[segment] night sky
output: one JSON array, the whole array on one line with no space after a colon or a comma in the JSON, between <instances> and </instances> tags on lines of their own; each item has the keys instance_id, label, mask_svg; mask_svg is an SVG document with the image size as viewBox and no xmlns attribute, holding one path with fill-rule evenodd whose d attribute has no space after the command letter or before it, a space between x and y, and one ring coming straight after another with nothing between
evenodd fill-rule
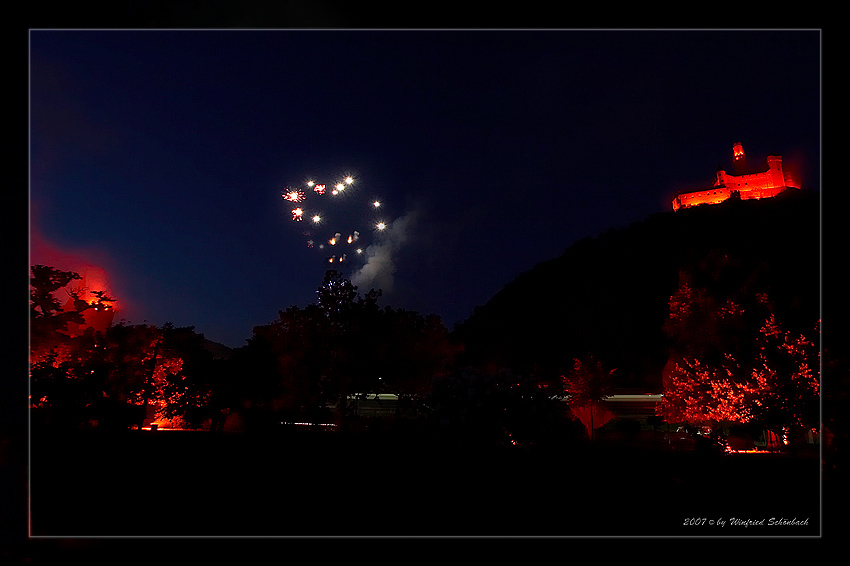
<instances>
[{"instance_id":1,"label":"night sky","mask_svg":"<svg viewBox=\"0 0 850 566\"><path fill-rule=\"evenodd\" d=\"M805 189L820 190L820 31L355 30L32 30L30 34L30 261L88 273L87 282L102 285L117 299L117 321L194 327L208 338L238 348L251 336L253 327L276 320L278 310L311 304L327 268L339 269L365 292L374 287L384 291L378 304L440 315L450 329L522 272L556 256L577 241L667 210L676 191L709 187L719 166L731 167L732 143L742 142L751 166L776 153ZM291 204L280 197L288 186L306 190L305 210L321 212L322 224L292 221ZM305 183L310 178L331 187L349 173L355 180L341 195L316 195ZM337 232L346 237L357 229L360 241L331 247L327 240ZM328 264L327 257L347 253L345 262ZM373 228L379 219L389 224L382 233Z\"/></svg>"}]
</instances>

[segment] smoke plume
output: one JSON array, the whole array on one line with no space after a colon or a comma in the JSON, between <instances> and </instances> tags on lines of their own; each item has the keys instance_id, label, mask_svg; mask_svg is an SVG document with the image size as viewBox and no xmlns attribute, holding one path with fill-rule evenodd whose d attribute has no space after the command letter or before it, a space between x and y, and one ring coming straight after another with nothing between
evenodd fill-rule
<instances>
[{"instance_id":1,"label":"smoke plume","mask_svg":"<svg viewBox=\"0 0 850 566\"><path fill-rule=\"evenodd\" d=\"M398 253L411 236L418 214L414 211L392 222L380 236L379 240L365 249L366 263L351 276L352 283L361 289L381 289L385 294L392 291L394 282L394 274L396 270L396 260Z\"/></svg>"}]
</instances>

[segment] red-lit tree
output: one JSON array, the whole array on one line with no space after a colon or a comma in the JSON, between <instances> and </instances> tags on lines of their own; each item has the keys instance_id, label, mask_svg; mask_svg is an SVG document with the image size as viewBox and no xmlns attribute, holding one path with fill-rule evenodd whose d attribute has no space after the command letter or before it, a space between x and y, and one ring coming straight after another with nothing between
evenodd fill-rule
<instances>
[{"instance_id":1,"label":"red-lit tree","mask_svg":"<svg viewBox=\"0 0 850 566\"><path fill-rule=\"evenodd\" d=\"M783 330L771 312L760 329L758 340L759 352L752 370L752 379L757 386L759 394L754 400L754 417L776 437L785 439L787 443L805 429L820 427L819 401L820 390L819 353L815 341L803 335ZM819 338L819 321L812 331Z\"/></svg>"},{"instance_id":2,"label":"red-lit tree","mask_svg":"<svg viewBox=\"0 0 850 566\"><path fill-rule=\"evenodd\" d=\"M173 329L171 324L160 330L156 326L119 324L109 326L103 332L88 328L81 332L69 332L69 325L85 325L84 313L90 309L109 308L113 300L100 290L86 290L93 297L87 301L81 300L81 290L69 285L80 278L78 274L36 264L32 267L31 288L31 356L30 363L31 407L34 424L63 428L126 428L143 423L148 403L155 407L158 417L181 418L195 425L200 419L200 411L208 393L196 376L204 373L195 370L198 347L191 350L193 362L185 368L183 359L190 351L174 337L186 335L186 329ZM63 289L71 299L74 310L65 310L56 294ZM169 340L162 344L163 333Z\"/></svg>"},{"instance_id":3,"label":"red-lit tree","mask_svg":"<svg viewBox=\"0 0 850 566\"><path fill-rule=\"evenodd\" d=\"M660 408L667 422L685 422L693 424L746 423L752 418L750 405L757 388L738 361L751 359L753 334L751 310L743 308L740 293L731 293L718 280L724 267L728 267L728 259L718 254L711 254L698 270L681 270L680 285L669 301L669 313L664 329L670 341L670 357L663 376L663 400Z\"/></svg>"},{"instance_id":4,"label":"red-lit tree","mask_svg":"<svg viewBox=\"0 0 850 566\"><path fill-rule=\"evenodd\" d=\"M183 392L175 391L171 383L184 377L182 358L171 352L157 350L161 331L153 326L120 324L109 327L103 334L89 329L80 336L67 339L61 348L55 348L31 365L32 407L36 422L53 426L124 429L140 425L146 420L147 406L151 406L156 417L175 416L174 404L178 403Z\"/></svg>"},{"instance_id":5,"label":"red-lit tree","mask_svg":"<svg viewBox=\"0 0 850 566\"><path fill-rule=\"evenodd\" d=\"M589 434L593 441L595 429L605 423L594 422L594 407L598 407L601 400L608 395L611 389L611 377L616 369L607 370L603 364L590 355L582 359L575 358L572 370L569 375L563 377L564 394L568 396L570 404L575 414L578 409L589 408Z\"/></svg>"},{"instance_id":6,"label":"red-lit tree","mask_svg":"<svg viewBox=\"0 0 850 566\"><path fill-rule=\"evenodd\" d=\"M61 347L61 343L66 343L69 336L69 324L80 325L85 324L84 311L95 308L111 309L111 303L115 301L102 290L92 290L91 294L96 298L88 302L81 299L81 289L68 286L74 281L82 279L78 273L71 271L64 271L48 266L34 264L31 268L30 289L30 341L31 355L37 360L40 355L49 353L52 348ZM73 310L66 311L56 295L62 289L72 300Z\"/></svg>"},{"instance_id":7,"label":"red-lit tree","mask_svg":"<svg viewBox=\"0 0 850 566\"><path fill-rule=\"evenodd\" d=\"M664 389L662 409L666 422L685 422L693 424L726 423L746 423L753 418L752 408L753 401L760 394L758 386L736 380L728 364L720 367L701 363L698 358L680 358L665 372L663 385Z\"/></svg>"},{"instance_id":8,"label":"red-lit tree","mask_svg":"<svg viewBox=\"0 0 850 566\"><path fill-rule=\"evenodd\" d=\"M102 396L110 403L124 407L135 415L132 424L140 428L144 424L149 403L155 405L157 396L156 389L157 365L160 361L157 348L160 338L160 331L157 327L149 325L134 325L122 323L109 327L104 335L98 357L103 363L103 376L99 382L92 385L102 392Z\"/></svg>"},{"instance_id":9,"label":"red-lit tree","mask_svg":"<svg viewBox=\"0 0 850 566\"><path fill-rule=\"evenodd\" d=\"M36 425L49 423L58 427L73 428L86 426L103 406L102 396L93 384L102 378L104 367L98 360L102 352L102 335L90 328L81 334L69 332L69 325L85 325L84 311L94 308L109 308L113 300L100 290L90 291L95 298L87 302L81 299L80 289L68 286L74 281L81 279L79 274L42 265L33 265L31 269L30 291L30 404ZM68 302L74 310L66 310L56 295L61 289L72 299Z\"/></svg>"},{"instance_id":10,"label":"red-lit tree","mask_svg":"<svg viewBox=\"0 0 850 566\"><path fill-rule=\"evenodd\" d=\"M31 356L30 365L30 401L32 424L37 428L45 426L57 429L75 429L89 426L91 415L103 404L92 383L103 378L103 366L95 362L91 357L94 347L94 338L90 331L77 338L57 337L56 342L48 347L43 347Z\"/></svg>"},{"instance_id":11,"label":"red-lit tree","mask_svg":"<svg viewBox=\"0 0 850 566\"><path fill-rule=\"evenodd\" d=\"M213 384L209 380L214 371L212 356L202 345L203 335L195 333L193 327L175 328L170 322L160 327L152 325L132 325L121 323L110 327L99 339L97 346L89 355L89 364L94 364L98 369L91 377L100 374L99 380L90 379L88 387L96 391L102 404L135 416L135 421L122 423L123 428L134 425L140 428L147 422L179 428L199 428L211 420L218 408L211 404Z\"/></svg>"},{"instance_id":12,"label":"red-lit tree","mask_svg":"<svg viewBox=\"0 0 850 566\"><path fill-rule=\"evenodd\" d=\"M214 389L224 385L217 377L219 372L212 354L204 346L204 336L195 332L194 327L175 327L169 322L162 327L157 361L153 375L154 393L158 403L157 417L177 423L182 427L198 428L215 419L220 411L228 409L219 403L214 402Z\"/></svg>"},{"instance_id":13,"label":"red-lit tree","mask_svg":"<svg viewBox=\"0 0 850 566\"><path fill-rule=\"evenodd\" d=\"M227 389L227 379L204 346L204 337L191 327L176 328L169 322L161 328L152 325L112 324L100 332L86 326L84 313L90 309L109 309L114 300L100 290L75 288L70 284L82 278L77 274L41 265L33 265L31 281L31 406L35 424L62 427L129 428L153 419L183 427L197 428L228 409L226 395L213 397L214 388ZM56 295L63 290L71 299L64 308ZM84 291L90 296L86 301L80 298ZM65 310L70 303L74 310Z\"/></svg>"},{"instance_id":14,"label":"red-lit tree","mask_svg":"<svg viewBox=\"0 0 850 566\"><path fill-rule=\"evenodd\" d=\"M818 372L817 350L812 339L780 329L773 306L766 293L740 288L733 293L721 285L694 285L691 274L683 271L677 292L671 297L665 331L670 339L671 353L663 378L663 398L660 410L667 421L699 424L755 423L774 433L816 425L817 421Z\"/></svg>"}]
</instances>

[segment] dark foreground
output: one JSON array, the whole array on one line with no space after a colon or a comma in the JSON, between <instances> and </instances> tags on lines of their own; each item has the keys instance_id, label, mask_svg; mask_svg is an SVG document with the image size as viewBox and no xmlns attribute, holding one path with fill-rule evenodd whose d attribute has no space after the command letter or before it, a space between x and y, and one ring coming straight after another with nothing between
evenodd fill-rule
<instances>
[{"instance_id":1,"label":"dark foreground","mask_svg":"<svg viewBox=\"0 0 850 566\"><path fill-rule=\"evenodd\" d=\"M432 439L402 440L389 436L350 436L325 432L256 436L199 432L131 431L120 435L85 435L33 438L31 448L30 485L30 528L34 537L182 537L499 536L724 536L818 537L821 533L820 469L818 455L800 456L749 454L727 456L646 450L601 445L539 450L502 446L485 449ZM794 525L769 524L782 519L807 523Z\"/></svg>"}]
</instances>

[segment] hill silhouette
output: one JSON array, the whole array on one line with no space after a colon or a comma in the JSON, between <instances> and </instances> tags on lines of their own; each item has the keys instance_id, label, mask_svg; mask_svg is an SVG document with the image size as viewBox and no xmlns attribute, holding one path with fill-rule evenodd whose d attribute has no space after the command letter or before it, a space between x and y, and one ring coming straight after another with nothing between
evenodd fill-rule
<instances>
[{"instance_id":1,"label":"hill silhouette","mask_svg":"<svg viewBox=\"0 0 850 566\"><path fill-rule=\"evenodd\" d=\"M679 285L680 271L703 276L702 284L711 282L712 258L723 257L726 274L722 282L728 289L747 287L767 292L774 303L777 317L791 329L810 330L819 316L820 271L820 193L790 188L775 198L748 201L732 200L719 204L654 214L642 221L581 240L567 248L561 256L541 263L516 278L453 330L456 337L466 345L464 363L478 367L505 368L553 379L569 370L573 357L591 353L611 368L617 368L615 387L660 391L662 369L668 357L667 342L662 328L668 314L668 301Z\"/></svg>"}]
</instances>

